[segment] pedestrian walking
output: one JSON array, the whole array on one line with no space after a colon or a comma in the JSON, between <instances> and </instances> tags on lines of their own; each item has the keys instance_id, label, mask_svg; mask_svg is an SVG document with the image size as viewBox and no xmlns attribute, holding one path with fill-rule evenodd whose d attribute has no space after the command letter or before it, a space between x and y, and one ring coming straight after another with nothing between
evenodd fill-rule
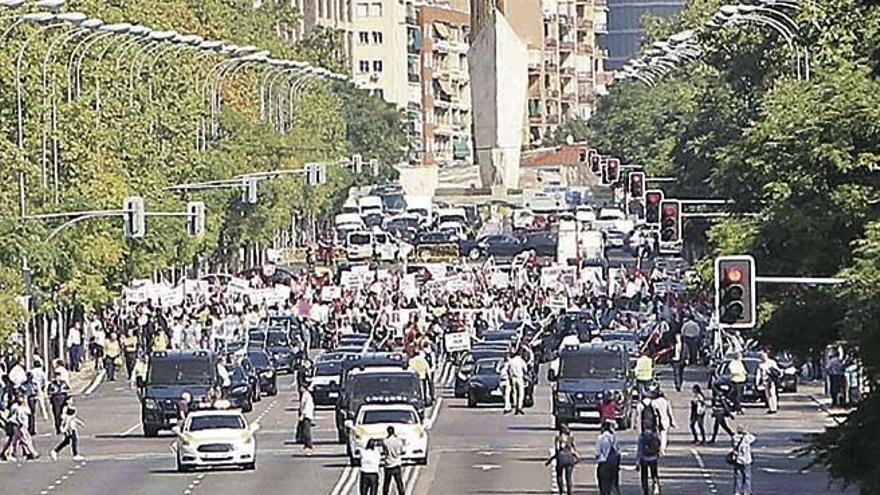
<instances>
[{"instance_id":1,"label":"pedestrian walking","mask_svg":"<svg viewBox=\"0 0 880 495\"><path fill-rule=\"evenodd\" d=\"M651 403L653 407L657 412L658 416L658 427L656 431L660 439L660 451L661 455L665 455L668 442L668 438L669 430L677 428L677 424L673 412L671 402L666 398L664 393L658 388L653 393L653 397Z\"/></svg>"},{"instance_id":2,"label":"pedestrian walking","mask_svg":"<svg viewBox=\"0 0 880 495\"><path fill-rule=\"evenodd\" d=\"M504 405L503 414L507 414L511 412L513 399L512 387L510 379L510 375L509 366L511 358L509 352L506 356L499 373L499 387L502 391L504 398Z\"/></svg>"},{"instance_id":3,"label":"pedestrian walking","mask_svg":"<svg viewBox=\"0 0 880 495\"><path fill-rule=\"evenodd\" d=\"M636 360L635 371L636 379L639 397L643 397L652 384L654 379L653 360L647 350L642 350L640 357Z\"/></svg>"},{"instance_id":4,"label":"pedestrian walking","mask_svg":"<svg viewBox=\"0 0 880 495\"><path fill-rule=\"evenodd\" d=\"M727 418L733 418L733 410L729 400L722 391L717 391L713 393L712 404L712 415L714 420L712 437L708 443L713 444L715 443L719 429L723 429L732 438L734 434L727 422Z\"/></svg>"},{"instance_id":5,"label":"pedestrian walking","mask_svg":"<svg viewBox=\"0 0 880 495\"><path fill-rule=\"evenodd\" d=\"M832 406L838 406L843 405L844 399L843 395L845 382L844 367L842 360L837 352L833 351L830 355L825 370L829 380L829 390L831 397Z\"/></svg>"},{"instance_id":6,"label":"pedestrian walking","mask_svg":"<svg viewBox=\"0 0 880 495\"><path fill-rule=\"evenodd\" d=\"M383 495L389 495L391 482L394 481L397 495L405 495L405 492L401 469L402 463L402 457L405 451L403 440L396 436L395 430L393 426L387 426L387 436L384 441L384 447L385 461L383 485Z\"/></svg>"},{"instance_id":7,"label":"pedestrian walking","mask_svg":"<svg viewBox=\"0 0 880 495\"><path fill-rule=\"evenodd\" d=\"M645 428L640 434L637 443L637 462L636 467L640 472L640 476L643 495L659 495L660 491L660 486L659 469L658 465L660 456L660 437L654 430Z\"/></svg>"},{"instance_id":8,"label":"pedestrian walking","mask_svg":"<svg viewBox=\"0 0 880 495\"><path fill-rule=\"evenodd\" d=\"M41 359L35 358L33 367L31 371L32 379L37 395L37 403L39 406L43 420L45 421L49 419L48 412L47 388L48 382L48 376L44 367ZM36 406L33 411L36 415Z\"/></svg>"},{"instance_id":9,"label":"pedestrian walking","mask_svg":"<svg viewBox=\"0 0 880 495\"><path fill-rule=\"evenodd\" d=\"M552 456L544 464L548 465L555 460L555 472L557 484L560 495L572 495L573 491L573 472L575 464L579 461L579 456L574 439L567 425L561 424L554 442L554 447Z\"/></svg>"},{"instance_id":10,"label":"pedestrian walking","mask_svg":"<svg viewBox=\"0 0 880 495\"><path fill-rule=\"evenodd\" d=\"M299 409L299 421L297 427L297 431L300 442L303 444L303 450L307 455L311 455L313 451L313 445L311 432L315 416L315 406L313 398L308 386L302 385L299 389L300 398Z\"/></svg>"},{"instance_id":11,"label":"pedestrian walking","mask_svg":"<svg viewBox=\"0 0 880 495\"><path fill-rule=\"evenodd\" d=\"M109 382L115 382L116 378L116 368L121 364L122 356L121 358L122 350L120 344L115 333L111 332L107 338L104 348L104 362L105 376Z\"/></svg>"},{"instance_id":12,"label":"pedestrian walking","mask_svg":"<svg viewBox=\"0 0 880 495\"><path fill-rule=\"evenodd\" d=\"M619 470L621 459L621 453L614 432L614 425L610 422L603 422L601 428L601 432L597 440L596 449L597 471L597 478L599 489L599 495L620 495L619 484Z\"/></svg>"},{"instance_id":13,"label":"pedestrian walking","mask_svg":"<svg viewBox=\"0 0 880 495\"><path fill-rule=\"evenodd\" d=\"M55 378L59 379L65 383L69 386L71 382L70 372L64 362L60 359L56 359L53 372Z\"/></svg>"},{"instance_id":14,"label":"pedestrian walking","mask_svg":"<svg viewBox=\"0 0 880 495\"><path fill-rule=\"evenodd\" d=\"M705 423L706 399L699 384L694 384L692 388L692 396L690 402L689 426L693 437L693 444L706 444ZM697 434L699 429L700 437Z\"/></svg>"},{"instance_id":15,"label":"pedestrian walking","mask_svg":"<svg viewBox=\"0 0 880 495\"><path fill-rule=\"evenodd\" d=\"M6 420L8 424L9 433L7 441L0 453L0 460L16 459L16 453L20 449L23 455L29 460L35 459L39 456L32 447L31 438L27 430L30 412L27 406L25 397L19 394L10 408Z\"/></svg>"},{"instance_id":16,"label":"pedestrian walking","mask_svg":"<svg viewBox=\"0 0 880 495\"><path fill-rule=\"evenodd\" d=\"M515 409L515 414L520 415L525 415L523 408L525 393L525 379L528 372L528 365L521 355L517 353L512 356L508 363L508 371L513 397L513 405Z\"/></svg>"},{"instance_id":17,"label":"pedestrian walking","mask_svg":"<svg viewBox=\"0 0 880 495\"><path fill-rule=\"evenodd\" d=\"M382 457L382 454L377 445L380 441L376 439L370 439L367 443L366 448L361 452L360 475L360 495L378 495L379 483L379 475Z\"/></svg>"},{"instance_id":18,"label":"pedestrian walking","mask_svg":"<svg viewBox=\"0 0 880 495\"><path fill-rule=\"evenodd\" d=\"M756 376L757 385L763 385L766 403L768 408L767 414L776 414L778 411L778 385L783 373L777 362L769 356L766 352L761 352L760 357L761 361L758 368Z\"/></svg>"},{"instance_id":19,"label":"pedestrian walking","mask_svg":"<svg viewBox=\"0 0 880 495\"><path fill-rule=\"evenodd\" d=\"M745 384L748 378L747 371L742 359L742 352L737 352L729 364L729 372L731 376L731 382L733 397L733 410L738 414L742 414L742 400Z\"/></svg>"},{"instance_id":20,"label":"pedestrian walking","mask_svg":"<svg viewBox=\"0 0 880 495\"><path fill-rule=\"evenodd\" d=\"M129 380L132 380L133 372L137 359L138 339L133 329L130 329L122 339L122 348L127 376Z\"/></svg>"},{"instance_id":21,"label":"pedestrian walking","mask_svg":"<svg viewBox=\"0 0 880 495\"><path fill-rule=\"evenodd\" d=\"M61 431L64 436L62 440L50 453L53 460L57 460L59 454L65 447L70 446L74 461L83 459L78 449L78 430L83 425L82 421L77 418L77 411L72 403L68 403L63 412Z\"/></svg>"},{"instance_id":22,"label":"pedestrian walking","mask_svg":"<svg viewBox=\"0 0 880 495\"><path fill-rule=\"evenodd\" d=\"M21 392L25 397L26 403L29 410L27 429L29 435L32 436L36 435L36 418L37 396L37 390L33 380L33 376L31 372L27 372L27 378L21 388Z\"/></svg>"},{"instance_id":23,"label":"pedestrian walking","mask_svg":"<svg viewBox=\"0 0 880 495\"><path fill-rule=\"evenodd\" d=\"M683 384L684 375L684 371L688 363L689 350L687 345L683 340L681 334L675 334L675 341L672 348L671 365L673 372L674 385L676 390L680 392Z\"/></svg>"},{"instance_id":24,"label":"pedestrian walking","mask_svg":"<svg viewBox=\"0 0 880 495\"><path fill-rule=\"evenodd\" d=\"M82 356L83 346L81 326L79 322L75 322L72 327L68 331L67 339L68 357L69 361L68 362L70 370L76 372L80 370L80 363Z\"/></svg>"},{"instance_id":25,"label":"pedestrian walking","mask_svg":"<svg viewBox=\"0 0 880 495\"><path fill-rule=\"evenodd\" d=\"M688 350L688 359L689 363L694 364L698 363L700 357L700 338L703 330L691 314L687 314L681 326L681 333Z\"/></svg>"},{"instance_id":26,"label":"pedestrian walking","mask_svg":"<svg viewBox=\"0 0 880 495\"><path fill-rule=\"evenodd\" d=\"M734 490L733 488L734 495L752 495L752 467L753 459L751 450L751 446L756 440L755 436L748 432L746 426L741 424L737 426L737 432L732 439L733 450L727 456L727 462L732 465L734 478L733 482Z\"/></svg>"},{"instance_id":27,"label":"pedestrian walking","mask_svg":"<svg viewBox=\"0 0 880 495\"><path fill-rule=\"evenodd\" d=\"M68 399L70 388L68 384L61 379L60 375L56 373L56 375L47 387L47 391L52 412L55 434L61 434L62 417L63 409Z\"/></svg>"}]
</instances>

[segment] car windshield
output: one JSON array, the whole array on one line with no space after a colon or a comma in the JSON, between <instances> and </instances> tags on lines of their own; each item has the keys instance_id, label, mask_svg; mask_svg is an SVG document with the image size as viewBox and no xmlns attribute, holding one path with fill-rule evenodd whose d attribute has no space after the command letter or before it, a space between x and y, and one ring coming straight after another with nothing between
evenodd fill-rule
<instances>
[{"instance_id":1,"label":"car windshield","mask_svg":"<svg viewBox=\"0 0 880 495\"><path fill-rule=\"evenodd\" d=\"M210 385L213 384L214 371L210 359L205 358L201 359L190 359L176 360L164 359L158 360L154 359L150 366L148 380L148 384L153 385L165 385L188 384Z\"/></svg>"},{"instance_id":2,"label":"car windshield","mask_svg":"<svg viewBox=\"0 0 880 495\"><path fill-rule=\"evenodd\" d=\"M623 360L619 354L608 352L601 352L599 353L579 353L562 357L559 376L563 379L606 378L622 378L625 372L625 367L629 364Z\"/></svg>"},{"instance_id":3,"label":"car windshield","mask_svg":"<svg viewBox=\"0 0 880 495\"><path fill-rule=\"evenodd\" d=\"M394 424L405 424L410 425L417 424L418 421L413 411L407 410L368 410L363 412L361 420L361 424L366 425L391 423Z\"/></svg>"},{"instance_id":4,"label":"car windshield","mask_svg":"<svg viewBox=\"0 0 880 495\"><path fill-rule=\"evenodd\" d=\"M353 234L349 236L349 243L353 245L363 245L370 244L371 240L369 235L363 234Z\"/></svg>"},{"instance_id":5,"label":"car windshield","mask_svg":"<svg viewBox=\"0 0 880 495\"><path fill-rule=\"evenodd\" d=\"M515 339L515 333L511 332L486 332L484 336L483 340L490 342L501 342L510 341Z\"/></svg>"},{"instance_id":6,"label":"car windshield","mask_svg":"<svg viewBox=\"0 0 880 495\"><path fill-rule=\"evenodd\" d=\"M257 341L262 342L266 340L266 333L261 330L252 330L248 332L248 337L250 341Z\"/></svg>"},{"instance_id":7,"label":"car windshield","mask_svg":"<svg viewBox=\"0 0 880 495\"><path fill-rule=\"evenodd\" d=\"M206 430L221 429L226 429L243 430L245 427L245 422L240 416L228 415L209 415L207 416L193 416L190 421L189 431L194 432Z\"/></svg>"},{"instance_id":8,"label":"car windshield","mask_svg":"<svg viewBox=\"0 0 880 495\"><path fill-rule=\"evenodd\" d=\"M404 395L409 396L415 395L419 389L418 379L413 376L365 376L355 377L352 381L351 388L355 399L362 399L368 396L383 396L383 397Z\"/></svg>"},{"instance_id":9,"label":"car windshield","mask_svg":"<svg viewBox=\"0 0 880 495\"><path fill-rule=\"evenodd\" d=\"M251 352L253 353L248 353L248 357L253 365L258 368L268 368L270 364L268 355L263 352Z\"/></svg>"},{"instance_id":10,"label":"car windshield","mask_svg":"<svg viewBox=\"0 0 880 495\"><path fill-rule=\"evenodd\" d=\"M406 203L403 195L399 194L390 194L383 196L382 200L385 210L400 210L405 209Z\"/></svg>"},{"instance_id":11,"label":"car windshield","mask_svg":"<svg viewBox=\"0 0 880 495\"><path fill-rule=\"evenodd\" d=\"M502 364L502 360L493 360L482 360L477 362L474 373L478 375L499 374Z\"/></svg>"},{"instance_id":12,"label":"car windshield","mask_svg":"<svg viewBox=\"0 0 880 495\"><path fill-rule=\"evenodd\" d=\"M315 376L332 376L337 375L341 372L342 368L342 361L332 361L330 362L321 362L316 365L315 370Z\"/></svg>"},{"instance_id":13,"label":"car windshield","mask_svg":"<svg viewBox=\"0 0 880 495\"><path fill-rule=\"evenodd\" d=\"M289 340L286 334L282 332L271 332L268 336L267 344L270 346L276 347L289 346Z\"/></svg>"}]
</instances>

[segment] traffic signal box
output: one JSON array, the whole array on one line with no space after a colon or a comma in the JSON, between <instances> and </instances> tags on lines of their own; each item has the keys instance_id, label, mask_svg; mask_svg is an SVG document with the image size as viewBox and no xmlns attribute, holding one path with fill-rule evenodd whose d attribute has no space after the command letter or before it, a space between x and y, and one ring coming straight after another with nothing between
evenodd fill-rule
<instances>
[{"instance_id":1,"label":"traffic signal box","mask_svg":"<svg viewBox=\"0 0 880 495\"><path fill-rule=\"evenodd\" d=\"M645 194L645 204L646 224L653 226L659 226L660 222L660 205L664 198L664 194L662 190L648 190Z\"/></svg>"},{"instance_id":2,"label":"traffic signal box","mask_svg":"<svg viewBox=\"0 0 880 495\"><path fill-rule=\"evenodd\" d=\"M662 243L678 243L681 239L682 234L681 213L681 206L679 201L675 200L662 200L659 207L661 235L660 239Z\"/></svg>"},{"instance_id":3,"label":"traffic signal box","mask_svg":"<svg viewBox=\"0 0 880 495\"><path fill-rule=\"evenodd\" d=\"M628 189L630 198L633 198L642 201L645 195L645 181L646 177L644 172L637 171L629 173L628 177Z\"/></svg>"},{"instance_id":4,"label":"traffic signal box","mask_svg":"<svg viewBox=\"0 0 880 495\"><path fill-rule=\"evenodd\" d=\"M755 262L753 257L745 255L737 256L723 256L715 259L715 305L720 325L727 328L751 328L755 326L756 320Z\"/></svg>"}]
</instances>

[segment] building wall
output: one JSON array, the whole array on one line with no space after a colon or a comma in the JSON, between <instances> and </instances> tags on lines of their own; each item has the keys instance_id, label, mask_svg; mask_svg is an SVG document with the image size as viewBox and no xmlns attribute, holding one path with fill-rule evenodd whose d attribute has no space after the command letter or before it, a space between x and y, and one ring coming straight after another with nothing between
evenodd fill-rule
<instances>
[{"instance_id":1,"label":"building wall","mask_svg":"<svg viewBox=\"0 0 880 495\"><path fill-rule=\"evenodd\" d=\"M654 16L667 17L678 14L685 6L687 0L608 0L609 14L609 25L608 32L600 41L601 46L609 51L609 56L607 64L609 70L616 70L623 66L629 59L638 54L644 35L644 29L641 23L643 16L649 14Z\"/></svg>"},{"instance_id":2,"label":"building wall","mask_svg":"<svg viewBox=\"0 0 880 495\"><path fill-rule=\"evenodd\" d=\"M419 55L422 125L422 152L420 163L424 165L444 165L456 162L472 162L471 138L471 100L467 53L471 17L466 13L446 7L423 5L418 8L418 25L421 41ZM410 71L410 82L414 78Z\"/></svg>"},{"instance_id":3,"label":"building wall","mask_svg":"<svg viewBox=\"0 0 880 495\"><path fill-rule=\"evenodd\" d=\"M352 10L350 30L352 42L351 51L351 60L352 76L355 82L364 88L381 96L387 101L405 108L409 99L407 76L406 44L407 40L406 17L406 3L395 0L351 0Z\"/></svg>"}]
</instances>

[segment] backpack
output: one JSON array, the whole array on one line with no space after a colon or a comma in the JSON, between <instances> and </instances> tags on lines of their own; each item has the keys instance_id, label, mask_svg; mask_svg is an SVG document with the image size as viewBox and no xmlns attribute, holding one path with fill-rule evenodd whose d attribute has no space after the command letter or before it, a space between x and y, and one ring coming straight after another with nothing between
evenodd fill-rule
<instances>
[{"instance_id":1,"label":"backpack","mask_svg":"<svg viewBox=\"0 0 880 495\"><path fill-rule=\"evenodd\" d=\"M655 456L659 455L660 449L660 440L656 433L652 431L646 431L644 434L648 437L643 448L643 454L646 456Z\"/></svg>"},{"instance_id":2,"label":"backpack","mask_svg":"<svg viewBox=\"0 0 880 495\"><path fill-rule=\"evenodd\" d=\"M641 415L641 420L642 428L645 429L655 431L659 428L659 415L657 409L651 403L643 408Z\"/></svg>"}]
</instances>

